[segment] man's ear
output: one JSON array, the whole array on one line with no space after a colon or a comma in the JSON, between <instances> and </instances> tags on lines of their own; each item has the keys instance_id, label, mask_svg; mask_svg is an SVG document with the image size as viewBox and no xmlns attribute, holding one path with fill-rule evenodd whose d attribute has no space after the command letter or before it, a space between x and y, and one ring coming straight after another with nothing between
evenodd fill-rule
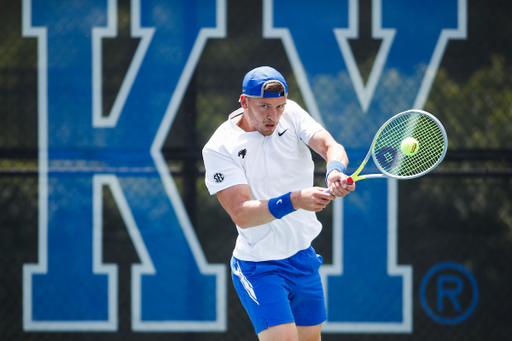
<instances>
[{"instance_id":1,"label":"man's ear","mask_svg":"<svg viewBox=\"0 0 512 341\"><path fill-rule=\"evenodd\" d=\"M247 109L248 107L248 97L244 96L246 95L241 95L240 98L240 104L242 105L243 109Z\"/></svg>"}]
</instances>

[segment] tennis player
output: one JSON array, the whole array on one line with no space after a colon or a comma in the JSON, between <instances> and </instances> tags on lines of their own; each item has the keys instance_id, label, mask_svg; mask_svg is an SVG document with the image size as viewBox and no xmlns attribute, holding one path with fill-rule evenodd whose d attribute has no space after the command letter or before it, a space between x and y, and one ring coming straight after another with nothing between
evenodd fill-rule
<instances>
[{"instance_id":1,"label":"tennis player","mask_svg":"<svg viewBox=\"0 0 512 341\"><path fill-rule=\"evenodd\" d=\"M228 120L219 127L202 150L206 171L206 185L210 193L215 194L236 225L238 236L231 261L232 279L241 301L249 316L260 340L299 341L320 340L321 325L327 318L322 284L318 269L322 263L322 257L315 252L311 245L312 240L318 236L322 227L315 213L322 210L336 197L344 197L355 189L355 185L348 185L345 173L348 161L345 149L303 109L296 103L287 98L288 88L284 77L275 69L265 66L254 69L247 73L243 81L243 90L240 98L241 108L230 114ZM327 162L326 184L331 193L325 193L325 188L313 187L314 164L308 146L323 157Z\"/></svg>"}]
</instances>

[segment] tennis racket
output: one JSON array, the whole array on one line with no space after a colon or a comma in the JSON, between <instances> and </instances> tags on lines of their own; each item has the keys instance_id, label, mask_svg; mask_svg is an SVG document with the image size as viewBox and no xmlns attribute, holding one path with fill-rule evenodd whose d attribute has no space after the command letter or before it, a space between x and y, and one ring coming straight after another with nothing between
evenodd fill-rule
<instances>
[{"instance_id":1,"label":"tennis racket","mask_svg":"<svg viewBox=\"0 0 512 341\"><path fill-rule=\"evenodd\" d=\"M448 143L447 134L441 122L430 113L420 110L408 110L394 116L384 123L376 134L365 158L359 167L347 180L350 185L359 180L384 177L402 180L416 178L426 174L439 165L446 154ZM371 156L381 174L360 174Z\"/></svg>"}]
</instances>

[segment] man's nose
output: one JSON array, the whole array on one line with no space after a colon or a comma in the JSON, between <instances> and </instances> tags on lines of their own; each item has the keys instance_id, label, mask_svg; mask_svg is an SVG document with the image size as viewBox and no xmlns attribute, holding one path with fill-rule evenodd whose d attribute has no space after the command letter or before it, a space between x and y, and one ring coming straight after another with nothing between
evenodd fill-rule
<instances>
[{"instance_id":1,"label":"man's nose","mask_svg":"<svg viewBox=\"0 0 512 341\"><path fill-rule=\"evenodd\" d=\"M277 116L277 110L276 108L272 108L268 111L267 115L268 113L268 119L274 121L276 120Z\"/></svg>"}]
</instances>

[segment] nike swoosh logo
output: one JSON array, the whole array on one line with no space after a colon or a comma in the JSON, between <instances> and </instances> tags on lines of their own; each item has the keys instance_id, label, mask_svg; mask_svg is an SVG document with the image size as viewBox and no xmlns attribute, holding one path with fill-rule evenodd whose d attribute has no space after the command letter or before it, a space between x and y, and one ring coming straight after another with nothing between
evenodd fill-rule
<instances>
[{"instance_id":1,"label":"nike swoosh logo","mask_svg":"<svg viewBox=\"0 0 512 341\"><path fill-rule=\"evenodd\" d=\"M282 136L288 129L286 129L282 132L278 132L278 136Z\"/></svg>"}]
</instances>

